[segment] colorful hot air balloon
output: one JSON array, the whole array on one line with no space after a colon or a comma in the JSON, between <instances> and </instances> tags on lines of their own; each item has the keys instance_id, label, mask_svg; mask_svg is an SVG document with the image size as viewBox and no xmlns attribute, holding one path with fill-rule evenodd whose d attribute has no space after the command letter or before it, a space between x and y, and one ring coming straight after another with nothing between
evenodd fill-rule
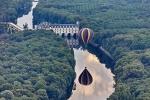
<instances>
[{"instance_id":1,"label":"colorful hot air balloon","mask_svg":"<svg viewBox=\"0 0 150 100\"><path fill-rule=\"evenodd\" d=\"M93 79L91 75L87 69L85 68L79 77L79 79L78 80L80 84L85 85L90 85L93 81Z\"/></svg>"},{"instance_id":2,"label":"colorful hot air balloon","mask_svg":"<svg viewBox=\"0 0 150 100\"><path fill-rule=\"evenodd\" d=\"M91 29L87 28L84 28L79 31L79 36L81 40L85 45L88 44L89 41L93 38L94 34L94 33Z\"/></svg>"}]
</instances>

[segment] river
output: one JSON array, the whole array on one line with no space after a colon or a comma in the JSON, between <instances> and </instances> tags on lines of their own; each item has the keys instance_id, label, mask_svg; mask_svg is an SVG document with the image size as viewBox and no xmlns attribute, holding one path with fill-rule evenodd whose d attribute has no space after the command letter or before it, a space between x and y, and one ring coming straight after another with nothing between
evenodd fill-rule
<instances>
[{"instance_id":1,"label":"river","mask_svg":"<svg viewBox=\"0 0 150 100\"><path fill-rule=\"evenodd\" d=\"M99 61L96 56L91 54L86 50L84 51L80 49L79 50L75 49L74 50L74 51L76 62L75 70L77 74L77 77L75 81L77 85L75 86L77 86L75 91L73 91L73 94L70 100L82 100L83 97L84 99L85 100L105 100L114 92L113 83L114 85L113 75L110 70L106 68L104 64L99 63ZM92 85L88 86L83 86L79 84L78 79L78 78L80 74L84 69L86 66L87 68L93 77L93 81Z\"/></svg>"},{"instance_id":2,"label":"river","mask_svg":"<svg viewBox=\"0 0 150 100\"><path fill-rule=\"evenodd\" d=\"M96 56L88 52L87 50L77 49L74 48L74 54L76 63L75 68L76 76L77 74L75 81L76 85L76 89L73 93L69 100L106 100L114 91L113 85L115 84L114 80L114 76L111 72L111 70L106 68L105 65L106 64L101 64ZM23 17L18 18L17 23L20 27L23 27L23 24L27 23L29 29L33 29L33 21L32 23L33 17L33 10L36 6L39 3L37 2L33 2L32 8L30 12L26 15L21 16ZM78 79L79 76L84 69L86 66L87 68L93 77L93 83L89 86L83 86L79 84ZM70 41L69 43L71 43Z\"/></svg>"},{"instance_id":3,"label":"river","mask_svg":"<svg viewBox=\"0 0 150 100\"><path fill-rule=\"evenodd\" d=\"M32 16L33 12L33 9L37 6L38 2L32 2L32 6L31 10L27 15L23 15L23 16L18 18L17 21L17 25L21 27L22 29L24 24L28 24L28 29L33 29L33 21L32 23L33 19L33 14Z\"/></svg>"},{"instance_id":4,"label":"river","mask_svg":"<svg viewBox=\"0 0 150 100\"><path fill-rule=\"evenodd\" d=\"M69 100L105 100L113 93L115 89L113 87L115 83L113 78L114 76L111 72L111 70L106 68L105 65L100 63L98 58L94 55L90 53L86 50L84 50L81 48L78 49L74 48L74 54L76 63L75 68L76 76L77 74L75 81L76 85L76 89L73 93ZM91 85L87 86L80 85L80 83L78 81L79 76L85 68L86 66L87 68L91 74L93 78L93 83ZM71 45L71 43L71 42L66 42L70 44L67 45ZM66 40L68 41L72 41L72 39L70 40ZM69 46L71 47L73 46ZM74 43L74 40L73 41Z\"/></svg>"}]
</instances>

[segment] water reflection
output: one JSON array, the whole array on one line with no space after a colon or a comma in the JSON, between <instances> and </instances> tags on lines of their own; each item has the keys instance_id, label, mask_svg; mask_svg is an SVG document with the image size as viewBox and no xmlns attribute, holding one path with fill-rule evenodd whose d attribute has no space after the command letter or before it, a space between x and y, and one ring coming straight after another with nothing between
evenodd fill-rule
<instances>
[{"instance_id":1,"label":"water reflection","mask_svg":"<svg viewBox=\"0 0 150 100\"><path fill-rule=\"evenodd\" d=\"M86 50L83 51L82 49L75 49L74 47L74 53L76 62L75 71L77 75L75 81L76 85L76 89L73 93L69 100L106 100L114 91L113 85L115 84L113 77L114 76L111 72L111 70L106 68L105 65L100 63L96 56L90 53ZM93 77L93 82L92 84L88 86L84 86L79 84L78 79L79 75L81 74L85 67L87 67L87 68ZM71 41L74 41L71 39L66 41L71 47ZM79 42L76 46L77 47L79 46Z\"/></svg>"},{"instance_id":2,"label":"water reflection","mask_svg":"<svg viewBox=\"0 0 150 100\"><path fill-rule=\"evenodd\" d=\"M17 25L21 27L22 29L23 27L23 25L28 24L28 29L33 29L33 24L32 19L33 21L33 17L32 13L33 15L33 10L36 6L38 3L39 2L32 2L32 6L31 10L27 15L23 15L23 16L17 19Z\"/></svg>"},{"instance_id":3,"label":"water reflection","mask_svg":"<svg viewBox=\"0 0 150 100\"><path fill-rule=\"evenodd\" d=\"M72 37L71 38L67 39L69 38L65 38L66 41L68 46L70 47L68 48L79 48L80 47L78 39L76 39Z\"/></svg>"}]
</instances>

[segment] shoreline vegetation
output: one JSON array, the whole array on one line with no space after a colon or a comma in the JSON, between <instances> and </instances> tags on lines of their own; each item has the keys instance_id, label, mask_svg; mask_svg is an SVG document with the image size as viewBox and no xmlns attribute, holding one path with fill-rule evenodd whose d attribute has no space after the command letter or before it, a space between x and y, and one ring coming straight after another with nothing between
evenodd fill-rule
<instances>
[{"instance_id":1,"label":"shoreline vegetation","mask_svg":"<svg viewBox=\"0 0 150 100\"><path fill-rule=\"evenodd\" d=\"M75 62L73 52L73 51L68 48L67 45L64 40L60 37L56 36L53 32L49 31L39 30L41 31L25 31L18 33L10 35L5 34L1 35L0 48L1 53L0 54L0 99L4 98L8 100L67 100L70 96L72 92L73 82L74 84L75 74L74 70Z\"/></svg>"},{"instance_id":2,"label":"shoreline vegetation","mask_svg":"<svg viewBox=\"0 0 150 100\"><path fill-rule=\"evenodd\" d=\"M150 67L150 33L150 20L149 16L150 8L150 0L91 0L58 0L60 1L53 0L49 0L45 1L41 0L39 4L35 10L34 8L34 24L38 24L45 21L52 23L75 23L76 21L80 21L81 26L88 27L95 31L95 37L93 41L101 46L105 49L112 55L115 60L114 71L116 83L115 89L116 89L114 93L110 96L109 100L150 100L150 73L149 75Z\"/></svg>"}]
</instances>

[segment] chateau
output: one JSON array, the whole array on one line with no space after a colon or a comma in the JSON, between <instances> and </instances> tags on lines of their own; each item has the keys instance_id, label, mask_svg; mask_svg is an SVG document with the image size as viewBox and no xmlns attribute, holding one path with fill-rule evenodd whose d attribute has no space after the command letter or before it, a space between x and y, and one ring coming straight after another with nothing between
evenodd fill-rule
<instances>
[{"instance_id":1,"label":"chateau","mask_svg":"<svg viewBox=\"0 0 150 100\"><path fill-rule=\"evenodd\" d=\"M38 29L51 30L57 34L61 35L65 35L65 36L69 35L69 34L73 36L73 35L78 33L79 31L79 22L76 22L76 24L51 24L47 22L44 22L38 25L35 25L35 29L38 30Z\"/></svg>"}]
</instances>

